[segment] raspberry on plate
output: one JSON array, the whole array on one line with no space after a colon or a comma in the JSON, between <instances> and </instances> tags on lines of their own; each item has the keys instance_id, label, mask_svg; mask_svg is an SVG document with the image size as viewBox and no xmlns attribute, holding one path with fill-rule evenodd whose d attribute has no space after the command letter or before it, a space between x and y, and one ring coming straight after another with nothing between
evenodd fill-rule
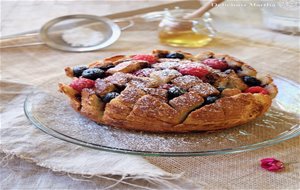
<instances>
[{"instance_id":1,"label":"raspberry on plate","mask_svg":"<svg viewBox=\"0 0 300 190\"><path fill-rule=\"evenodd\" d=\"M227 69L228 68L228 64L224 61L218 59L212 58L208 58L210 59L206 59L201 62L206 65L212 67L210 68L217 69L223 71Z\"/></svg>"},{"instance_id":2,"label":"raspberry on plate","mask_svg":"<svg viewBox=\"0 0 300 190\"><path fill-rule=\"evenodd\" d=\"M150 64L153 64L157 62L157 58L155 56L151 55L134 55L132 58L132 59L137 60L141 60L146 61Z\"/></svg>"},{"instance_id":3,"label":"raspberry on plate","mask_svg":"<svg viewBox=\"0 0 300 190\"><path fill-rule=\"evenodd\" d=\"M243 92L248 93L258 93L265 94L269 94L269 92L263 88L259 86L254 86L250 87Z\"/></svg>"},{"instance_id":4,"label":"raspberry on plate","mask_svg":"<svg viewBox=\"0 0 300 190\"><path fill-rule=\"evenodd\" d=\"M70 85L71 87L79 92L83 91L82 90L82 89L87 88L93 88L95 85L95 81L89 79L83 78L78 78L74 80L73 80L71 84Z\"/></svg>"},{"instance_id":5,"label":"raspberry on plate","mask_svg":"<svg viewBox=\"0 0 300 190\"><path fill-rule=\"evenodd\" d=\"M201 67L185 67L187 68L182 68L178 71L182 74L185 75L190 75L195 76L201 78L208 74L210 72L206 69Z\"/></svg>"}]
</instances>

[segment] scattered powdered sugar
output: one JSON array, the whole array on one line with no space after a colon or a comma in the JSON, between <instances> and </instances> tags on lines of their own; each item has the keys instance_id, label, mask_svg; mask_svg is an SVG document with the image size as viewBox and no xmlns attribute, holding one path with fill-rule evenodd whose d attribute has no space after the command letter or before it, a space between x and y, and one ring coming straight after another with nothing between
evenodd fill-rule
<instances>
[{"instance_id":1,"label":"scattered powdered sugar","mask_svg":"<svg viewBox=\"0 0 300 190\"><path fill-rule=\"evenodd\" d=\"M177 59L171 58L161 58L157 60L160 62L179 62L182 60L175 58Z\"/></svg>"},{"instance_id":2,"label":"scattered powdered sugar","mask_svg":"<svg viewBox=\"0 0 300 190\"><path fill-rule=\"evenodd\" d=\"M90 46L94 46L102 42L104 38L104 35L100 32L87 28L79 27L81 28L77 28L65 31L64 33L63 31L62 39L67 43L74 47L82 46L85 47Z\"/></svg>"},{"instance_id":3,"label":"scattered powdered sugar","mask_svg":"<svg viewBox=\"0 0 300 190\"><path fill-rule=\"evenodd\" d=\"M199 62L189 62L181 64L180 65L178 68L178 69L191 68L197 68L201 67L199 68L204 68L209 71L213 71L216 69L213 69L210 67Z\"/></svg>"},{"instance_id":4,"label":"scattered powdered sugar","mask_svg":"<svg viewBox=\"0 0 300 190\"><path fill-rule=\"evenodd\" d=\"M176 70L172 69L165 69L163 70L155 71L150 74L150 77L156 80L161 82L162 83L166 83L177 77L183 75Z\"/></svg>"},{"instance_id":5,"label":"scattered powdered sugar","mask_svg":"<svg viewBox=\"0 0 300 190\"><path fill-rule=\"evenodd\" d=\"M184 75L179 77L178 77L172 80L172 83L177 86L186 90L196 85L203 83L203 81L197 77L189 75Z\"/></svg>"}]
</instances>

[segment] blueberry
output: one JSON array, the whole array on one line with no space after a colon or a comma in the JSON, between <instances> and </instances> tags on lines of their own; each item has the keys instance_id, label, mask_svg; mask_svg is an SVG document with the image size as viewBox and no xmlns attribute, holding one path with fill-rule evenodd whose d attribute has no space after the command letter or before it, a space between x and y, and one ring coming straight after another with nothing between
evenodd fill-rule
<instances>
[{"instance_id":1,"label":"blueberry","mask_svg":"<svg viewBox=\"0 0 300 190\"><path fill-rule=\"evenodd\" d=\"M77 66L73 67L73 75L76 77L80 77L82 74L84 70L88 69L88 67L84 66Z\"/></svg>"},{"instance_id":2,"label":"blueberry","mask_svg":"<svg viewBox=\"0 0 300 190\"><path fill-rule=\"evenodd\" d=\"M170 53L166 55L166 58L175 58L173 59L177 58L180 59L184 59L184 55L179 53Z\"/></svg>"},{"instance_id":3,"label":"blueberry","mask_svg":"<svg viewBox=\"0 0 300 190\"><path fill-rule=\"evenodd\" d=\"M82 77L93 80L96 80L97 78L101 78L105 76L105 72L101 69L97 68L89 68L91 69L87 69L82 72Z\"/></svg>"},{"instance_id":4,"label":"blueberry","mask_svg":"<svg viewBox=\"0 0 300 190\"><path fill-rule=\"evenodd\" d=\"M120 95L118 92L110 92L106 94L102 99L103 102L108 103L113 99Z\"/></svg>"},{"instance_id":5,"label":"blueberry","mask_svg":"<svg viewBox=\"0 0 300 190\"><path fill-rule=\"evenodd\" d=\"M181 95L185 93L186 91L183 89L176 86L169 88L168 91L168 98L171 99L172 99Z\"/></svg>"},{"instance_id":6,"label":"blueberry","mask_svg":"<svg viewBox=\"0 0 300 190\"><path fill-rule=\"evenodd\" d=\"M261 81L257 79L254 77L249 76L245 76L244 75L243 80L248 86L260 86L261 85Z\"/></svg>"},{"instance_id":7,"label":"blueberry","mask_svg":"<svg viewBox=\"0 0 300 190\"><path fill-rule=\"evenodd\" d=\"M210 104L215 102L219 97L217 96L208 96L207 98L206 96L205 103L206 104Z\"/></svg>"},{"instance_id":8,"label":"blueberry","mask_svg":"<svg viewBox=\"0 0 300 190\"><path fill-rule=\"evenodd\" d=\"M221 92L226 88L223 87L218 87L217 90Z\"/></svg>"}]
</instances>

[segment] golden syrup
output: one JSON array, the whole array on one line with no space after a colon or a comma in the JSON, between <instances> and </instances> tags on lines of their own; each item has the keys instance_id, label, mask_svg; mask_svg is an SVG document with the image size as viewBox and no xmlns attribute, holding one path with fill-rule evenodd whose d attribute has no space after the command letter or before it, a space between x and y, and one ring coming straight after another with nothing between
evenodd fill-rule
<instances>
[{"instance_id":1,"label":"golden syrup","mask_svg":"<svg viewBox=\"0 0 300 190\"><path fill-rule=\"evenodd\" d=\"M206 34L195 33L195 32L191 30L185 31L165 31L163 30L159 32L159 34L160 42L171 46L182 47L201 47L206 45L211 41L213 39Z\"/></svg>"}]
</instances>

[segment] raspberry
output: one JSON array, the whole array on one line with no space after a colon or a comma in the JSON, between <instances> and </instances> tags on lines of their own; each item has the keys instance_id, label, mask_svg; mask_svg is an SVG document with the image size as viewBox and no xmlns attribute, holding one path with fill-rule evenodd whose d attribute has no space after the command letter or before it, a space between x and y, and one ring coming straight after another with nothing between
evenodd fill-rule
<instances>
[{"instance_id":1,"label":"raspberry","mask_svg":"<svg viewBox=\"0 0 300 190\"><path fill-rule=\"evenodd\" d=\"M180 73L184 75L190 75L195 76L201 78L208 74L210 72L206 69L201 67L186 67L188 68L183 68L179 70Z\"/></svg>"},{"instance_id":2,"label":"raspberry","mask_svg":"<svg viewBox=\"0 0 300 190\"><path fill-rule=\"evenodd\" d=\"M71 84L70 83L70 87L71 87L79 92L83 91L82 90L82 89L87 88L93 88L95 84L95 81L89 79L83 78L80 78L73 80Z\"/></svg>"},{"instance_id":3,"label":"raspberry","mask_svg":"<svg viewBox=\"0 0 300 190\"><path fill-rule=\"evenodd\" d=\"M268 91L263 88L259 86L254 86L250 87L243 92L248 93L258 93L265 94L269 94Z\"/></svg>"},{"instance_id":4,"label":"raspberry","mask_svg":"<svg viewBox=\"0 0 300 190\"><path fill-rule=\"evenodd\" d=\"M153 64L157 62L157 58L155 56L151 55L134 55L132 58L132 59L137 60L141 60L146 61L150 64Z\"/></svg>"},{"instance_id":5,"label":"raspberry","mask_svg":"<svg viewBox=\"0 0 300 190\"><path fill-rule=\"evenodd\" d=\"M228 64L225 62L221 60L212 58L208 58L210 59L206 59L201 62L206 65L212 67L210 68L217 69L223 71L227 69L228 68Z\"/></svg>"}]
</instances>

